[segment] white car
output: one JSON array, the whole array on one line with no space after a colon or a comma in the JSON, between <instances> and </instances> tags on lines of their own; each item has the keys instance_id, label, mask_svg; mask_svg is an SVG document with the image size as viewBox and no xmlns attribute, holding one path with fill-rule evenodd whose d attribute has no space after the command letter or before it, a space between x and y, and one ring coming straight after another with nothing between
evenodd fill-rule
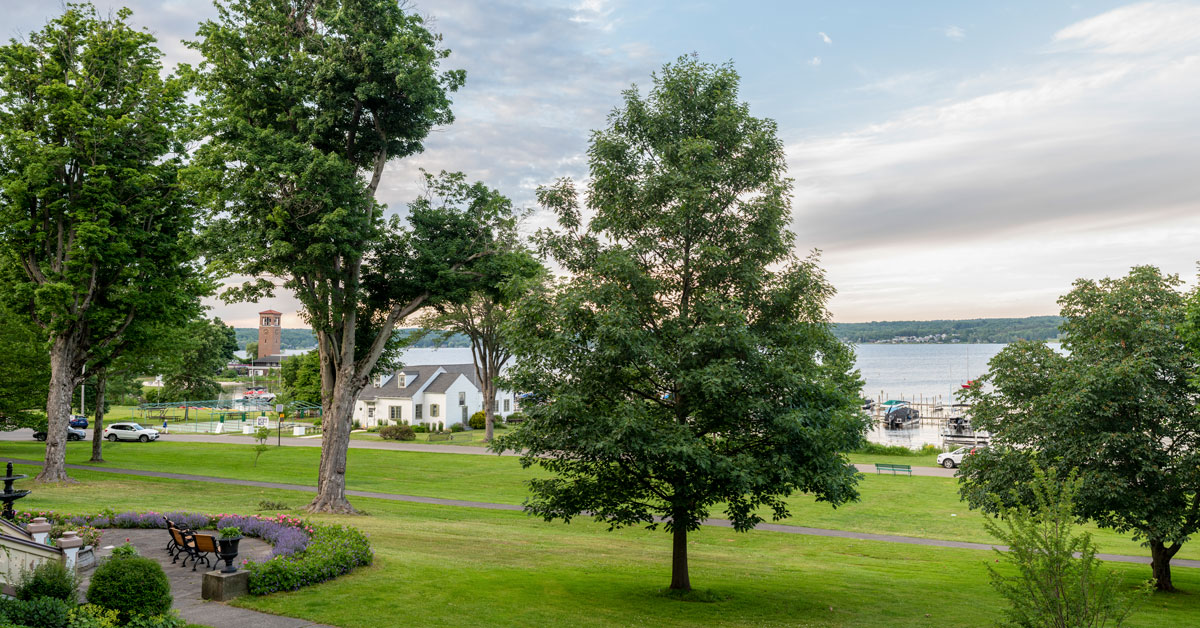
<instances>
[{"instance_id":1,"label":"white car","mask_svg":"<svg viewBox=\"0 0 1200 628\"><path fill-rule=\"evenodd\" d=\"M984 447L966 446L968 447L961 447L951 452L939 454L937 461L938 465L950 469L954 468L962 464L963 458L967 455L975 453Z\"/></svg>"},{"instance_id":2,"label":"white car","mask_svg":"<svg viewBox=\"0 0 1200 628\"><path fill-rule=\"evenodd\" d=\"M155 440L160 436L157 430L145 428L136 423L125 422L123 423L116 423L106 426L103 432L103 437L108 440L114 442L120 440L135 440L143 442L147 442Z\"/></svg>"}]
</instances>

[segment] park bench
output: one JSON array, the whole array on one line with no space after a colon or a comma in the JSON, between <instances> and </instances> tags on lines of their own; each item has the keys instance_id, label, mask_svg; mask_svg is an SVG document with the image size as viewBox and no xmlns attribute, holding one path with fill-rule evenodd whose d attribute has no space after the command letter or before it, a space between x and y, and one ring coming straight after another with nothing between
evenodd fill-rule
<instances>
[{"instance_id":1,"label":"park bench","mask_svg":"<svg viewBox=\"0 0 1200 628\"><path fill-rule=\"evenodd\" d=\"M894 475L899 472L903 472L911 476L912 473L910 465L905 465L882 463L875 463L875 467L878 475L884 471L889 471Z\"/></svg>"}]
</instances>

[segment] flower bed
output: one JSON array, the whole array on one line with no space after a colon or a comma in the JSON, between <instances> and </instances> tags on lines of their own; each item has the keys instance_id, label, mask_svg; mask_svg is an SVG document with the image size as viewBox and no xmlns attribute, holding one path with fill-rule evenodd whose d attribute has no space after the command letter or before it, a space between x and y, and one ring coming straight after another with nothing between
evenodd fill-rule
<instances>
[{"instance_id":1,"label":"flower bed","mask_svg":"<svg viewBox=\"0 0 1200 628\"><path fill-rule=\"evenodd\" d=\"M182 527L193 529L216 529L235 526L241 529L243 535L257 537L272 545L272 558L259 563L247 561L243 565L250 573L249 591L256 595L292 590L334 578L373 561L373 552L364 534L355 529L339 525L316 524L282 514L272 517L253 515L223 514L211 515L181 512L106 512L77 515L42 511L17 513L16 522L24 524L38 516L45 517L54 524L100 528L165 528L164 515Z\"/></svg>"}]
</instances>

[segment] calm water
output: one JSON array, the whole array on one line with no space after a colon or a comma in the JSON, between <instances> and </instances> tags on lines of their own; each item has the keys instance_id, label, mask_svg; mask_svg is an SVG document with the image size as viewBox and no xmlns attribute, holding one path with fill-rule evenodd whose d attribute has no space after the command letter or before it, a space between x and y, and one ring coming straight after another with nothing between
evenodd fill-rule
<instances>
[{"instance_id":1,"label":"calm water","mask_svg":"<svg viewBox=\"0 0 1200 628\"><path fill-rule=\"evenodd\" d=\"M988 363L1005 345L1001 344L865 344L856 347L856 364L864 381L863 395L879 399L899 398L954 403L954 395L968 379L973 379L987 371ZM900 429L887 429L877 425L867 435L872 442L918 448L927 444L942 445L940 421L922 421L917 425ZM465 348L411 349L404 354L403 362L407 365L450 364L470 363L472 359L470 350Z\"/></svg>"},{"instance_id":2,"label":"calm water","mask_svg":"<svg viewBox=\"0 0 1200 628\"><path fill-rule=\"evenodd\" d=\"M1006 345L1000 344L865 344L856 347L857 365L864 380L863 394L872 397L901 397L911 399L921 396L930 399L940 395L944 401L952 402L951 396L962 384L986 371L988 361ZM471 363L472 357L468 348L444 348L440 349L411 349L404 354L403 361L408 365L449 364Z\"/></svg>"}]
</instances>

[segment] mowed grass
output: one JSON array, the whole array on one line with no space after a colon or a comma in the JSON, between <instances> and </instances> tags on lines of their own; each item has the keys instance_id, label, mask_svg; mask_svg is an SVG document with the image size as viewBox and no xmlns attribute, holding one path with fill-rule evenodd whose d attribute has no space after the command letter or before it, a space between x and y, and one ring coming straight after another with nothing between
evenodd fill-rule
<instances>
[{"instance_id":1,"label":"mowed grass","mask_svg":"<svg viewBox=\"0 0 1200 628\"><path fill-rule=\"evenodd\" d=\"M834 508L807 495L793 495L787 499L791 516L779 523L830 529L984 543L995 542L983 527L984 515L970 509L959 500L957 480L946 478L878 475L867 473L860 478L860 501ZM545 474L537 469L522 469L515 457L352 449L348 453L347 485L348 489L409 495L521 505L528 495L526 480ZM105 463L94 466L169 472L315 486L320 453L318 448L283 447L270 449L254 467L254 453L250 445L202 443L121 443L104 443ZM1148 556L1148 550L1129 536L1085 525L1102 553ZM0 462L5 456L41 460L45 448L41 443L0 441ZM88 464L90 443L68 442L68 463ZM1187 543L1176 557L1183 559L1200 559L1200 543ZM719 507L711 513L712 518L725 516ZM300 496L292 499L307 503L308 498Z\"/></svg>"},{"instance_id":2,"label":"mowed grass","mask_svg":"<svg viewBox=\"0 0 1200 628\"><path fill-rule=\"evenodd\" d=\"M296 592L238 599L239 606L351 628L399 625L642 626L972 627L995 624L1005 605L987 583L985 563L994 561L993 553L763 532L737 533L727 529L705 528L689 537L692 584L716 600L709 603L674 601L659 594L669 579L670 537L664 533L632 528L613 532L585 518L569 524L546 523L519 513L359 499L354 502L370 514L359 517L314 516L315 520L353 525L369 534L376 553L375 564L327 583ZM251 512L263 498L298 506L308 500L300 492L215 485L78 471L79 484L36 487L23 506L64 511L95 510L105 506L136 510L192 509L206 511ZM1185 593L1153 596L1127 624L1136 627L1200 625L1200 569L1174 569L1175 584ZM1148 576L1148 566L1111 564L1129 588Z\"/></svg>"}]
</instances>

